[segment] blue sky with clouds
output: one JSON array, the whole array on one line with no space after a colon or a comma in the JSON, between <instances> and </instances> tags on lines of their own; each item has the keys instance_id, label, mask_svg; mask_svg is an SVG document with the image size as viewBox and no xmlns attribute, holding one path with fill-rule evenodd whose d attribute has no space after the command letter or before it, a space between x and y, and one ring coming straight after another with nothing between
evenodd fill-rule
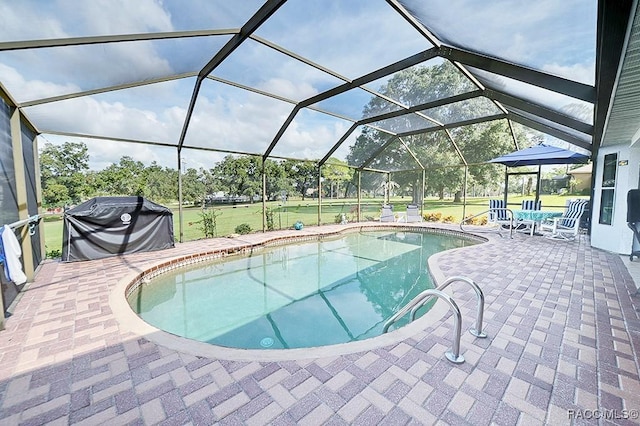
<instances>
[{"instance_id":1,"label":"blue sky with clouds","mask_svg":"<svg viewBox=\"0 0 640 426\"><path fill-rule=\"evenodd\" d=\"M339 76L352 79L431 47L429 43L383 0L290 0L254 34L335 72L337 76L318 70L252 40L235 51L212 75L218 78L261 90L296 102L341 84ZM452 43L561 76L592 84L595 56L595 1L578 0L506 1L447 0L443 1L402 0L435 34ZM192 38L10 51L0 51L0 80L18 103L104 87L199 71L230 38L230 34ZM8 41L192 30L237 29L262 5L262 1L190 0L94 0L0 1L0 42ZM181 131L195 81L193 77L24 108L38 129L176 144ZM185 144L245 152L264 152L294 104L247 91L209 79L204 82ZM318 159L344 134L352 122L307 110L298 115L277 146L274 155ZM147 163L154 160L171 167L177 166L175 149L83 139L89 146L93 167L102 168L126 154ZM317 106L331 112L357 119L369 97L358 90ZM224 154L187 151L187 166L208 168ZM352 135L335 155L344 158L358 133ZM46 141L58 143L71 139L65 136L44 135ZM375 89L384 83L384 79L367 87Z\"/></svg>"}]
</instances>

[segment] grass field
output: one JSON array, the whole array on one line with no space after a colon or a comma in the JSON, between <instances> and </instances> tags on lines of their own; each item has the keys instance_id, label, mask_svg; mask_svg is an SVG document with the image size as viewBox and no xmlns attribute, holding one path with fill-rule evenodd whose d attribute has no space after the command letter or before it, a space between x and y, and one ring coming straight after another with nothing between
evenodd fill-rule
<instances>
[{"instance_id":1,"label":"grass field","mask_svg":"<svg viewBox=\"0 0 640 426\"><path fill-rule=\"evenodd\" d=\"M231 206L215 206L220 213L217 219L217 236L225 236L235 232L235 227L246 222L253 231L262 231L262 203ZM274 211L273 219L275 229L291 228L295 222L300 221L308 226L318 224L317 200L290 200L284 205L271 201L266 205ZM343 199L337 200L323 199L321 220L322 224L335 223L337 217L344 213L349 221L356 220L356 212L357 199ZM47 253L55 254L62 248L62 232L63 224L61 216L47 216L43 226ZM449 217L457 224L463 219L463 204L447 200L425 199L424 213L439 213L444 217ZM189 241L204 238L204 233L199 223L201 207L184 207L183 212L183 241ZM378 218L382 203L381 199L363 199L361 205L362 221ZM542 207L549 210L562 211L567 199L576 196L542 195ZM488 209L488 198L468 198L464 216L476 215ZM391 200L395 211L403 212L410 200L398 197ZM177 241L179 238L179 218L177 206L168 206L173 209L174 233ZM517 209L523 198L532 199L533 197L509 196L510 207Z\"/></svg>"}]
</instances>

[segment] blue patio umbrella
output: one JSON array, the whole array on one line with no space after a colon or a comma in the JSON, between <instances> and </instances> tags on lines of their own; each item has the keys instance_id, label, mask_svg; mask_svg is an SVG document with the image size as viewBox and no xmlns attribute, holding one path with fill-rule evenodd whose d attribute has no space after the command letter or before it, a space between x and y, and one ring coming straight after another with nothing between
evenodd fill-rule
<instances>
[{"instance_id":1,"label":"blue patio umbrella","mask_svg":"<svg viewBox=\"0 0 640 426\"><path fill-rule=\"evenodd\" d=\"M513 167L537 165L570 164L588 163L589 156L572 151L544 144L540 144L535 146L514 152L489 160L492 163L500 163L509 167Z\"/></svg>"},{"instance_id":2,"label":"blue patio umbrella","mask_svg":"<svg viewBox=\"0 0 640 426\"><path fill-rule=\"evenodd\" d=\"M536 189L536 203L539 199L540 188L541 180L541 165L568 164L576 164L587 163L590 157L586 155L565 149L543 144L540 144L535 146L517 151L489 160L490 163L498 163L503 164L508 167L533 166L538 165ZM507 200L508 186L505 186L505 205ZM508 185L508 174L505 170L505 185Z\"/></svg>"}]
</instances>

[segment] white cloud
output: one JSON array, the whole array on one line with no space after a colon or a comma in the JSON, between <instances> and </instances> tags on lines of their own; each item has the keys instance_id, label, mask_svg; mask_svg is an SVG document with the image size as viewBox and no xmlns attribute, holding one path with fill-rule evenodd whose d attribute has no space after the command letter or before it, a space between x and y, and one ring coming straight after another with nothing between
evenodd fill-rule
<instances>
[{"instance_id":1,"label":"white cloud","mask_svg":"<svg viewBox=\"0 0 640 426\"><path fill-rule=\"evenodd\" d=\"M272 100L264 96L254 95L243 96L243 93L237 93L237 97L232 93L221 93L217 95L209 93L200 93L198 100L187 135L186 144L190 145L212 147L234 151L254 153L263 153L271 142L277 131L288 115L293 106L288 104Z\"/></svg>"},{"instance_id":2,"label":"white cloud","mask_svg":"<svg viewBox=\"0 0 640 426\"><path fill-rule=\"evenodd\" d=\"M68 36L63 27L63 23L57 18L41 13L39 8L26 1L19 1L17 2L0 2L0 15L2 18L2 25L0 25L0 39L9 41L48 38L60 38Z\"/></svg>"},{"instance_id":3,"label":"white cloud","mask_svg":"<svg viewBox=\"0 0 640 426\"><path fill-rule=\"evenodd\" d=\"M174 106L166 108L145 109L128 106L122 102L109 102L93 97L86 97L26 108L25 112L39 129L98 136L177 144L186 114L185 108ZM273 100L267 97L239 92L233 97L235 88L225 92L224 87L212 93L204 92L200 94L185 141L187 146L197 146L260 154L264 152L293 107L289 104ZM344 133L351 124L332 119L324 120L306 119L301 113L279 142L274 152L284 156L306 158L320 158ZM124 154L147 164L154 160L164 165L175 165L176 152L166 148L101 140L88 140L93 168L102 168L111 163L116 163ZM214 161L218 161L225 154L202 152L189 155L189 167L211 167ZM294 87L290 83L282 82L289 85L291 91L313 90L306 86Z\"/></svg>"},{"instance_id":4,"label":"white cloud","mask_svg":"<svg viewBox=\"0 0 640 426\"><path fill-rule=\"evenodd\" d=\"M304 81L298 84L284 78L273 78L261 84L257 88L269 93L276 93L280 96L290 99L303 99L311 97L317 94L318 90L311 84Z\"/></svg>"},{"instance_id":5,"label":"white cloud","mask_svg":"<svg viewBox=\"0 0 640 426\"><path fill-rule=\"evenodd\" d=\"M0 28L0 40L24 40L54 38L79 37L91 35L105 35L137 33L148 31L172 31L171 15L162 7L162 3L154 0L138 0L134 1L120 0L67 1L53 0L44 4L38 0L20 0L0 3L0 14L2 21Z\"/></svg>"},{"instance_id":6,"label":"white cloud","mask_svg":"<svg viewBox=\"0 0 640 426\"><path fill-rule=\"evenodd\" d=\"M12 87L11 92L21 100L31 100L53 95L69 93L69 88L85 90L128 82L134 82L154 77L174 74L168 59L162 57L157 50L157 45L151 42L129 42L82 46L60 47L49 49L21 50L3 53L0 58L5 65L18 69L26 80L47 80L58 85L60 92L39 91L40 86L28 88L29 95ZM3 23L0 27L0 38L6 40L22 40L136 33L152 31L172 31L171 18L158 2L151 0L123 1L102 0L87 2L58 2L50 7L57 7L55 15L40 3L25 0L20 2L7 2L0 5L0 13ZM67 81L75 81L71 87ZM3 82L5 76L0 74Z\"/></svg>"},{"instance_id":7,"label":"white cloud","mask_svg":"<svg viewBox=\"0 0 640 426\"><path fill-rule=\"evenodd\" d=\"M292 122L274 150L274 155L278 155L299 158L316 160L324 157L327 153L344 134L350 126L350 124L341 120L331 119L317 121L303 113L301 116Z\"/></svg>"},{"instance_id":8,"label":"white cloud","mask_svg":"<svg viewBox=\"0 0 640 426\"><path fill-rule=\"evenodd\" d=\"M294 52L331 69L349 78L354 78L431 47L428 41L423 38L383 1L351 0L347 2L334 2L330 5L318 2L288 2L265 24L256 33Z\"/></svg>"},{"instance_id":9,"label":"white cloud","mask_svg":"<svg viewBox=\"0 0 640 426\"><path fill-rule=\"evenodd\" d=\"M79 90L78 86L72 83L60 84L35 79L27 81L17 70L13 68L0 63L0 80L10 93L21 95L16 99L18 102L36 98L44 98L54 96L60 93L67 92L65 93L76 92Z\"/></svg>"},{"instance_id":10,"label":"white cloud","mask_svg":"<svg viewBox=\"0 0 640 426\"><path fill-rule=\"evenodd\" d=\"M5 68L9 67L19 71L23 79L31 81L35 80L48 81L57 85L59 90L56 94L49 91L37 91L38 87L8 87L20 100L32 100L54 95L60 95L81 90L89 90L123 83L136 82L155 77L174 74L167 59L159 57L152 44L138 43L133 45L125 44L111 44L100 46L84 46L28 51L8 52L1 58ZM0 77L5 80L4 72ZM25 93L25 88L29 93L28 97Z\"/></svg>"},{"instance_id":11,"label":"white cloud","mask_svg":"<svg viewBox=\"0 0 640 426\"><path fill-rule=\"evenodd\" d=\"M560 76L571 76L571 79L580 82L587 84L593 84L595 77L595 63L567 65L562 65L554 63L544 65L543 70L549 73Z\"/></svg>"},{"instance_id":12,"label":"white cloud","mask_svg":"<svg viewBox=\"0 0 640 426\"><path fill-rule=\"evenodd\" d=\"M491 55L541 70L554 63L569 69L577 64L593 64L595 60L596 20L596 2L587 2L580 0L540 0L535 2L503 0L480 2L473 0L434 0L427 2L419 0L400 0L411 10L416 11L425 25L447 42ZM587 82L593 85L593 74ZM562 74L568 78L575 78L570 74Z\"/></svg>"},{"instance_id":13,"label":"white cloud","mask_svg":"<svg viewBox=\"0 0 640 426\"><path fill-rule=\"evenodd\" d=\"M169 119L176 117L172 114L160 117L153 111L127 107L121 103L110 103L90 98L79 98L25 109L27 114L41 131L48 130L95 135L109 137L162 142L175 141L179 131L174 128L179 124Z\"/></svg>"},{"instance_id":14,"label":"white cloud","mask_svg":"<svg viewBox=\"0 0 640 426\"><path fill-rule=\"evenodd\" d=\"M93 0L89 2L70 2L69 7L65 8L67 13L75 16L83 27L95 34L123 34L150 31L172 31L173 27L170 16L162 6L162 2L151 0L138 0L134 1L124 0ZM78 27L78 21L72 25Z\"/></svg>"}]
</instances>

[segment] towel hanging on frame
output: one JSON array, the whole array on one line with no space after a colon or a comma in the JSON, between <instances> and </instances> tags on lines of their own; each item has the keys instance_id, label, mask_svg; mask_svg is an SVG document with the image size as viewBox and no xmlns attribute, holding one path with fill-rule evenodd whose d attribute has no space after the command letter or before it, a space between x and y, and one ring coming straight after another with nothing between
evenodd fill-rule
<instances>
[{"instance_id":1,"label":"towel hanging on frame","mask_svg":"<svg viewBox=\"0 0 640 426\"><path fill-rule=\"evenodd\" d=\"M2 241L2 249L4 260L4 272L7 279L12 281L17 285L23 284L28 280L22 269L22 265L20 259L22 252L20 244L13 230L8 225L4 225L2 229L1 239Z\"/></svg>"}]
</instances>

